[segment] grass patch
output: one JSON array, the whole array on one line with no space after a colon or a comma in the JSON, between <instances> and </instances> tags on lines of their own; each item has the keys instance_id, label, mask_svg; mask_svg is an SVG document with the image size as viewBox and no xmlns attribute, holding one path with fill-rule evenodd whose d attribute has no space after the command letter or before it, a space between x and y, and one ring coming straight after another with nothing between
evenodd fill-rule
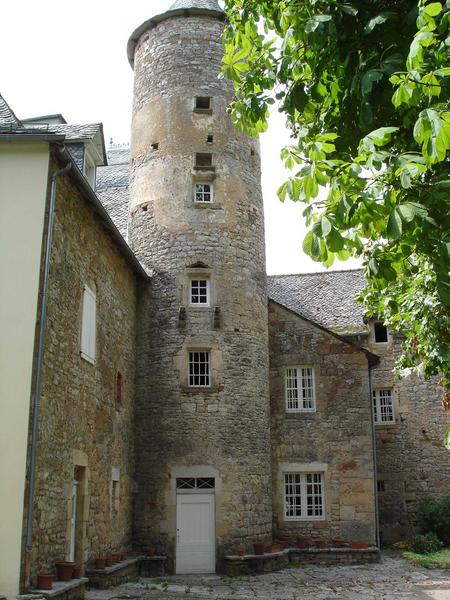
<instances>
[{"instance_id":1,"label":"grass patch","mask_svg":"<svg viewBox=\"0 0 450 600\"><path fill-rule=\"evenodd\" d=\"M416 564L426 568L437 568L450 569L450 548L445 548L435 552L424 554L420 554L410 551L404 551L402 555Z\"/></svg>"}]
</instances>

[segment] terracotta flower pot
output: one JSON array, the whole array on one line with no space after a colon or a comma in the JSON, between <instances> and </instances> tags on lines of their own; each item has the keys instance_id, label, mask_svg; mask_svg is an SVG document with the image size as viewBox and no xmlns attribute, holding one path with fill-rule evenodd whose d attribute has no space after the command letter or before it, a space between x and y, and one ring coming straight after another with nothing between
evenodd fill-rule
<instances>
[{"instance_id":1,"label":"terracotta flower pot","mask_svg":"<svg viewBox=\"0 0 450 600\"><path fill-rule=\"evenodd\" d=\"M326 545L324 540L320 539L316 539L315 542L315 544L316 548L321 549L325 549Z\"/></svg>"},{"instance_id":2,"label":"terracotta flower pot","mask_svg":"<svg viewBox=\"0 0 450 600\"><path fill-rule=\"evenodd\" d=\"M287 549L289 546L289 540L288 540L284 539L286 540L281 540L280 543L282 549Z\"/></svg>"},{"instance_id":3,"label":"terracotta flower pot","mask_svg":"<svg viewBox=\"0 0 450 600\"><path fill-rule=\"evenodd\" d=\"M74 562L68 561L62 561L57 563L56 564L57 574L58 580L63 581L67 581L72 579L74 566L75 566Z\"/></svg>"},{"instance_id":4,"label":"terracotta flower pot","mask_svg":"<svg viewBox=\"0 0 450 600\"><path fill-rule=\"evenodd\" d=\"M98 569L104 569L106 565L106 557L100 557L95 559L95 568Z\"/></svg>"},{"instance_id":5,"label":"terracotta flower pot","mask_svg":"<svg viewBox=\"0 0 450 600\"><path fill-rule=\"evenodd\" d=\"M121 561L121 557L122 555L118 553L116 553L112 555L114 563L115 564L119 563Z\"/></svg>"},{"instance_id":6,"label":"terracotta flower pot","mask_svg":"<svg viewBox=\"0 0 450 600\"><path fill-rule=\"evenodd\" d=\"M271 551L272 553L276 553L281 551L281 546L278 544L274 544L273 546L272 544Z\"/></svg>"},{"instance_id":7,"label":"terracotta flower pot","mask_svg":"<svg viewBox=\"0 0 450 600\"><path fill-rule=\"evenodd\" d=\"M79 579L81 576L82 567L78 565L75 565L73 569L72 578L75 579Z\"/></svg>"},{"instance_id":8,"label":"terracotta flower pot","mask_svg":"<svg viewBox=\"0 0 450 600\"><path fill-rule=\"evenodd\" d=\"M255 556L256 555L263 555L265 550L266 543L264 542L256 542L253 544Z\"/></svg>"},{"instance_id":9,"label":"terracotta flower pot","mask_svg":"<svg viewBox=\"0 0 450 600\"><path fill-rule=\"evenodd\" d=\"M53 573L42 573L37 575L37 588L43 590L51 590L52 588L54 576Z\"/></svg>"},{"instance_id":10,"label":"terracotta flower pot","mask_svg":"<svg viewBox=\"0 0 450 600\"><path fill-rule=\"evenodd\" d=\"M155 555L156 553L156 548L153 546L149 546L144 549L145 553L148 557L151 557Z\"/></svg>"},{"instance_id":11,"label":"terracotta flower pot","mask_svg":"<svg viewBox=\"0 0 450 600\"><path fill-rule=\"evenodd\" d=\"M339 539L333 539L332 542L332 547L335 548L341 548L345 545L344 544L343 540Z\"/></svg>"},{"instance_id":12,"label":"terracotta flower pot","mask_svg":"<svg viewBox=\"0 0 450 600\"><path fill-rule=\"evenodd\" d=\"M244 556L246 554L246 550L245 546L241 545L237 548L237 552L239 556Z\"/></svg>"},{"instance_id":13,"label":"terracotta flower pot","mask_svg":"<svg viewBox=\"0 0 450 600\"><path fill-rule=\"evenodd\" d=\"M111 555L107 555L105 561L105 566L108 567L112 566L114 563L113 556Z\"/></svg>"},{"instance_id":14,"label":"terracotta flower pot","mask_svg":"<svg viewBox=\"0 0 450 600\"><path fill-rule=\"evenodd\" d=\"M355 549L366 549L370 546L369 545L368 543L357 542L353 542L350 544L350 548Z\"/></svg>"},{"instance_id":15,"label":"terracotta flower pot","mask_svg":"<svg viewBox=\"0 0 450 600\"><path fill-rule=\"evenodd\" d=\"M297 540L297 544L298 548L303 549L305 549L309 547L309 540L307 537L303 536L299 536Z\"/></svg>"},{"instance_id":16,"label":"terracotta flower pot","mask_svg":"<svg viewBox=\"0 0 450 600\"><path fill-rule=\"evenodd\" d=\"M123 552L121 555L121 561L123 561L127 560L127 553Z\"/></svg>"}]
</instances>

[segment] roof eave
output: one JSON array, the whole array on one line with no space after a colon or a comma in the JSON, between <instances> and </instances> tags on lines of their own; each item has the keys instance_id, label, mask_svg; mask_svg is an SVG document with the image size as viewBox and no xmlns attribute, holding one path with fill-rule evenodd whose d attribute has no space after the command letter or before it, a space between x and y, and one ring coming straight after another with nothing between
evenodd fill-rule
<instances>
[{"instance_id":1,"label":"roof eave","mask_svg":"<svg viewBox=\"0 0 450 600\"><path fill-rule=\"evenodd\" d=\"M171 18L181 16L197 16L199 15L212 16L222 21L226 20L224 11L219 11L203 8L182 8L170 11L166 11L165 13L152 17L136 28L130 37L127 44L127 54L129 62L132 68L134 68L134 57L136 46L143 33L155 27L160 23Z\"/></svg>"}]
</instances>

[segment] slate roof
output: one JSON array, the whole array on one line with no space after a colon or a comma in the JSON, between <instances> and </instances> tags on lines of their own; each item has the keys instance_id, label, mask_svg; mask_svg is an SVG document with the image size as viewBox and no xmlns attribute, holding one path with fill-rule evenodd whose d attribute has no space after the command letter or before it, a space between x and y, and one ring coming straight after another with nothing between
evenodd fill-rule
<instances>
[{"instance_id":1,"label":"slate roof","mask_svg":"<svg viewBox=\"0 0 450 600\"><path fill-rule=\"evenodd\" d=\"M98 167L96 173L96 192L100 200L123 237L127 239L127 230L129 199L129 174L130 170L129 161L129 148L112 148L107 152L108 166Z\"/></svg>"},{"instance_id":2,"label":"slate roof","mask_svg":"<svg viewBox=\"0 0 450 600\"><path fill-rule=\"evenodd\" d=\"M57 124L51 123L47 124L39 123L27 123L27 129L37 129L51 133L64 135L67 141L74 141L89 140L93 138L102 127L102 123L86 124Z\"/></svg>"},{"instance_id":3,"label":"slate roof","mask_svg":"<svg viewBox=\"0 0 450 600\"><path fill-rule=\"evenodd\" d=\"M368 333L363 320L365 314L363 307L355 302L354 297L364 286L365 281L362 270L346 270L290 275L268 276L268 292L269 298L302 316L338 334L345 334Z\"/></svg>"},{"instance_id":4,"label":"slate roof","mask_svg":"<svg viewBox=\"0 0 450 600\"><path fill-rule=\"evenodd\" d=\"M21 123L7 103L0 93L0 127L9 127L7 128L16 127L22 127Z\"/></svg>"},{"instance_id":5,"label":"slate roof","mask_svg":"<svg viewBox=\"0 0 450 600\"><path fill-rule=\"evenodd\" d=\"M191 9L195 8L200 9L215 11L223 13L223 11L215 0L176 0L171 6L169 10L170 11L182 9Z\"/></svg>"}]
</instances>

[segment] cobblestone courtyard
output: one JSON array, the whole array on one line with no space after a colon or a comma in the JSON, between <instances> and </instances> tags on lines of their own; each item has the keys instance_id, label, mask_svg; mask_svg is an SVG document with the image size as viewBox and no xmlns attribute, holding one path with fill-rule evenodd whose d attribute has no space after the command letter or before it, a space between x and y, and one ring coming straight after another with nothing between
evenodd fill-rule
<instances>
[{"instance_id":1,"label":"cobblestone courtyard","mask_svg":"<svg viewBox=\"0 0 450 600\"><path fill-rule=\"evenodd\" d=\"M137 583L128 583L114 589L104 590L91 590L87 595L87 600L147 600L160 599L173 600L181 598L196 600L392 600L450 600L450 571L424 569L413 565L396 555L384 553L382 564L355 566L319 567L311 566L289 568L276 573L232 578L213 575L172 576L165 578L142 579Z\"/></svg>"}]
</instances>

